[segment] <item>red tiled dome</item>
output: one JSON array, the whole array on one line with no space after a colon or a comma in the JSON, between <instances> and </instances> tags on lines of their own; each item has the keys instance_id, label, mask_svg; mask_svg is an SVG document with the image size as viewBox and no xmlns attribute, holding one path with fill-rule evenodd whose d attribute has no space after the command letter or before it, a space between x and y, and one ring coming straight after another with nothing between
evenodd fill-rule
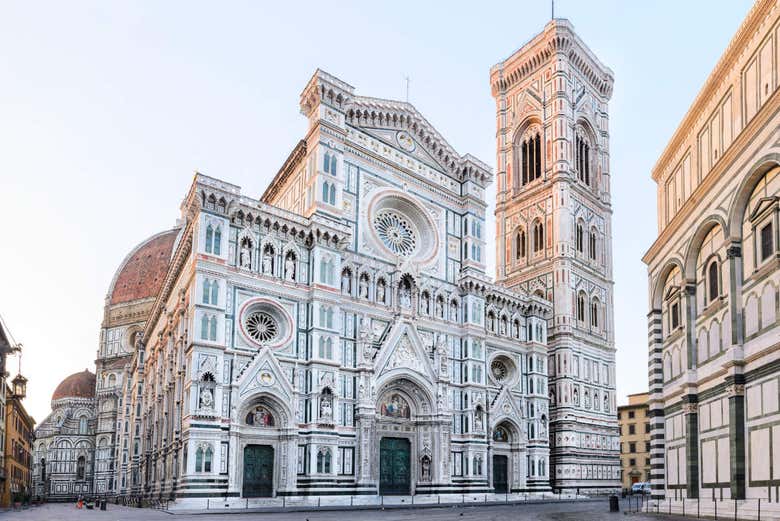
<instances>
[{"instance_id":1,"label":"red tiled dome","mask_svg":"<svg viewBox=\"0 0 780 521\"><path fill-rule=\"evenodd\" d=\"M140 244L128 255L115 275L109 294L109 305L117 304L157 296L162 286L170 261L172 249L179 230L173 229L153 236Z\"/></svg>"},{"instance_id":2,"label":"red tiled dome","mask_svg":"<svg viewBox=\"0 0 780 521\"><path fill-rule=\"evenodd\" d=\"M95 394L96 375L85 369L85 371L73 374L64 379L56 388L52 396L52 401L64 398L94 398Z\"/></svg>"}]
</instances>

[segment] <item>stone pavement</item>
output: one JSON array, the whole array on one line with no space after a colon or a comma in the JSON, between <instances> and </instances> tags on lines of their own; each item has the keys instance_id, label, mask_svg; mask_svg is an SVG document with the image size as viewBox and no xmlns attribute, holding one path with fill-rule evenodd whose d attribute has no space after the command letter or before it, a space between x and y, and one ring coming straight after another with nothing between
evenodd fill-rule
<instances>
[{"instance_id":1,"label":"stone pavement","mask_svg":"<svg viewBox=\"0 0 780 521\"><path fill-rule=\"evenodd\" d=\"M78 510L71 504L51 504L16 512L11 511L0 514L0 521L21 521L154 521L158 520L177 521L340 521L352 520L389 521L407 521L421 519L428 521L449 521L453 520L474 521L614 521L622 520L631 521L685 520L689 518L635 514L625 516L621 513L611 515L608 511L608 503L605 499L579 502L458 507L388 510L326 511L314 512L262 513L212 513L208 512L173 514L158 510L134 508L108 505L108 511L90 510ZM621 507L628 506L624 502Z\"/></svg>"}]
</instances>

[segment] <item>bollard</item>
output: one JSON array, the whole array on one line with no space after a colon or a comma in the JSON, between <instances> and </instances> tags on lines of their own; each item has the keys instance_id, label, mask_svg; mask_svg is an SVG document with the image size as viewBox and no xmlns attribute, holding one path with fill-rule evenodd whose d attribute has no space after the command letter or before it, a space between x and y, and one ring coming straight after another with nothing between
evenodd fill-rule
<instances>
[{"instance_id":1,"label":"bollard","mask_svg":"<svg viewBox=\"0 0 780 521\"><path fill-rule=\"evenodd\" d=\"M106 500L104 499L100 501L100 510L102 511L106 511Z\"/></svg>"},{"instance_id":2,"label":"bollard","mask_svg":"<svg viewBox=\"0 0 780 521\"><path fill-rule=\"evenodd\" d=\"M609 511L612 512L619 512L619 509L618 496L614 494L609 497Z\"/></svg>"}]
</instances>

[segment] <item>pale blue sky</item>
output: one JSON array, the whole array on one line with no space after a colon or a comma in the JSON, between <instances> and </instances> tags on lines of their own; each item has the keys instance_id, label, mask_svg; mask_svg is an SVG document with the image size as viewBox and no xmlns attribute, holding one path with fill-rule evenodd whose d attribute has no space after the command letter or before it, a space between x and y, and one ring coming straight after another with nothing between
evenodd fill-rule
<instances>
[{"instance_id":1,"label":"pale blue sky","mask_svg":"<svg viewBox=\"0 0 780 521\"><path fill-rule=\"evenodd\" d=\"M15 337L26 345L21 369L30 379L27 406L38 422L48 414L51 393L62 377L94 365L105 293L116 268L132 247L150 235L172 226L195 170L239 184L249 196L259 196L307 126L298 110L298 95L317 66L354 85L360 95L403 99L405 74L411 77L410 100L460 153L471 153L494 166L495 108L489 90L489 69L541 30L550 17L550 2L266 2L37 2L0 0L0 219L2 230L0 309ZM647 387L646 272L640 259L656 235L655 189L649 171L752 3L748 1L556 1L556 15L569 18L582 38L615 74L614 97L610 103L618 392L620 400Z\"/></svg>"}]
</instances>

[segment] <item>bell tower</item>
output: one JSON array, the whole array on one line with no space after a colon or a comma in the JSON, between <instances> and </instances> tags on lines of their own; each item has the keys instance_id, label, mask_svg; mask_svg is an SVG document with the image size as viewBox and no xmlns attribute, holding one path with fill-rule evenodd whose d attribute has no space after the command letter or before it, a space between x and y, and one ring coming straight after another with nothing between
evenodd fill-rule
<instances>
[{"instance_id":1,"label":"bell tower","mask_svg":"<svg viewBox=\"0 0 780 521\"><path fill-rule=\"evenodd\" d=\"M549 325L550 471L553 489L613 489L619 487L620 470L615 388L615 354L613 320L608 104L612 93L613 74L578 37L568 19L552 19L544 30L511 56L491 68L490 81L497 112L496 282L535 295L553 302L553 319Z\"/></svg>"}]
</instances>

